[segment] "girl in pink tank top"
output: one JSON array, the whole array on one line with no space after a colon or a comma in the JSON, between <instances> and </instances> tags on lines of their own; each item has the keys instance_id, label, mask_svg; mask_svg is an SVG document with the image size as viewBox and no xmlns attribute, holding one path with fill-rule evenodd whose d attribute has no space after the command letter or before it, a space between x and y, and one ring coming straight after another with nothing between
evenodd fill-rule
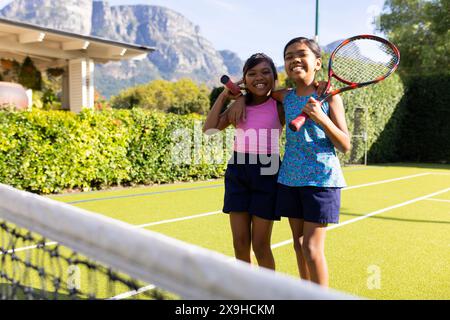
<instances>
[{"instance_id":1,"label":"girl in pink tank top","mask_svg":"<svg viewBox=\"0 0 450 320\"><path fill-rule=\"evenodd\" d=\"M270 245L273 221L280 219L275 213L278 171L279 167L279 137L284 124L284 114L283 109L270 95L275 86L277 72L272 59L264 54L258 53L250 57L246 62L243 69L243 80L246 90L246 118L237 125L235 131L234 153L228 164L225 176L225 191L223 213L229 213L235 255L237 259L251 263L251 247L255 255L259 266L275 269L275 264ZM202 131L209 135L224 129L230 125L226 111L221 111L227 100L238 98L230 93L228 89L224 88L209 113Z\"/></svg>"},{"instance_id":2,"label":"girl in pink tank top","mask_svg":"<svg viewBox=\"0 0 450 320\"><path fill-rule=\"evenodd\" d=\"M236 127L234 148L235 152L257 154L279 154L279 139L282 126L278 116L277 103L273 98L269 98L268 100L261 104L254 106L251 105L246 107L247 116L246 121L241 121Z\"/></svg>"}]
</instances>

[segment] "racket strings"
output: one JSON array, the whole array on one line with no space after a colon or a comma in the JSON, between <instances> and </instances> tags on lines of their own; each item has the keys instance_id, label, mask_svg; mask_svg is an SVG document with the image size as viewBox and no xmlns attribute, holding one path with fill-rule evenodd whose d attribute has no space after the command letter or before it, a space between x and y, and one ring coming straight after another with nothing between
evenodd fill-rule
<instances>
[{"instance_id":1,"label":"racket strings","mask_svg":"<svg viewBox=\"0 0 450 320\"><path fill-rule=\"evenodd\" d=\"M367 39L359 39L350 42L339 49L334 55L332 68L334 73L340 78L353 83L360 83L369 82L385 76L398 64L398 57L392 48L383 42Z\"/></svg>"}]
</instances>

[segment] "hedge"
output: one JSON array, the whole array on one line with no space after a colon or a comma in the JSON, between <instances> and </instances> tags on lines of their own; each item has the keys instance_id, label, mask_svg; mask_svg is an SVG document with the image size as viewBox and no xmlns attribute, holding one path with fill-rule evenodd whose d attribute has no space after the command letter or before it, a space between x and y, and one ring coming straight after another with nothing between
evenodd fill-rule
<instances>
[{"instance_id":1,"label":"hedge","mask_svg":"<svg viewBox=\"0 0 450 320\"><path fill-rule=\"evenodd\" d=\"M69 112L33 110L32 112L16 112L0 111L0 182L33 192L44 193L60 192L66 189L80 189L85 190L102 188L113 185L147 184L215 178L220 177L224 171L229 153L224 148L227 139L229 146L230 135L204 136L201 131L202 117L194 115L178 115L135 109L96 112L87 110L77 115ZM212 153L217 158L214 163L209 162Z\"/></svg>"},{"instance_id":2,"label":"hedge","mask_svg":"<svg viewBox=\"0 0 450 320\"><path fill-rule=\"evenodd\" d=\"M448 89L450 85L450 74L443 74L409 78L405 80L407 89L402 101L399 105L370 154L374 161L393 162L399 161L410 162L419 162L450 163L450 93Z\"/></svg>"},{"instance_id":3,"label":"hedge","mask_svg":"<svg viewBox=\"0 0 450 320\"><path fill-rule=\"evenodd\" d=\"M342 94L349 132L353 136L363 135L366 130L367 139L368 163L381 162L386 162L385 156L395 151L391 146L391 141L387 140L381 144L377 142L385 130L387 125L401 103L405 92L405 88L401 79L397 74L394 74L382 82L363 88L347 92ZM343 163L363 163L364 153L364 139L362 138L352 138L352 149L347 155L339 155ZM395 138L395 131L387 135L390 138ZM365 118L365 112L367 112L367 122Z\"/></svg>"}]
</instances>

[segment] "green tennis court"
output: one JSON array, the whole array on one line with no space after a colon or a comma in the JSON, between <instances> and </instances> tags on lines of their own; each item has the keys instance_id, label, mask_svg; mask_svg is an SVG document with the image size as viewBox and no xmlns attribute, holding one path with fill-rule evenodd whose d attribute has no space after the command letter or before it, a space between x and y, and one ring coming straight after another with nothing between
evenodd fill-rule
<instances>
[{"instance_id":1,"label":"green tennis court","mask_svg":"<svg viewBox=\"0 0 450 320\"><path fill-rule=\"evenodd\" d=\"M329 226L326 252L330 274L330 286L336 289L372 299L450 299L450 275L447 270L450 259L450 165L395 164L397 165L344 167L344 172L348 187L342 192L341 224ZM224 188L222 179L214 181L122 189L87 193L57 195L52 198L132 224L137 227L151 230L228 255L233 256L232 240L227 215L221 213ZM278 271L297 276L297 269L287 219L274 225L272 241Z\"/></svg>"}]
</instances>

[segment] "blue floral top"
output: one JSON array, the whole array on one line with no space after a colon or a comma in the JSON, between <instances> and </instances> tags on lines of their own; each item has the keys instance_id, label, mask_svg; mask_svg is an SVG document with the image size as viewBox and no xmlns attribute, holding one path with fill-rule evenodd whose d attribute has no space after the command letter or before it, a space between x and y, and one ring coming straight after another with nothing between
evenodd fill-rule
<instances>
[{"instance_id":1,"label":"blue floral top","mask_svg":"<svg viewBox=\"0 0 450 320\"><path fill-rule=\"evenodd\" d=\"M346 185L340 165L334 146L331 141L326 135L323 129L311 119L307 119L305 123L298 132L294 132L288 128L286 130L286 142L285 153L279 173L278 182L284 185L291 186L307 186L330 187L345 187ZM287 124L299 115L311 96L298 96L294 90L290 90L285 96L284 101L284 106ZM329 104L326 102L322 104L322 110L329 116ZM317 94L313 94L313 98L317 98Z\"/></svg>"}]
</instances>

